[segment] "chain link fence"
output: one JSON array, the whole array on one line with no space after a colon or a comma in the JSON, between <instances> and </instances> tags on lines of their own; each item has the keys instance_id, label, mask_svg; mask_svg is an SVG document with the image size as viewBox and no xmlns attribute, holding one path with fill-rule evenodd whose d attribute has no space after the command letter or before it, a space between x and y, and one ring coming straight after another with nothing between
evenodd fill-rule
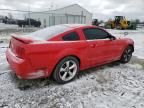
<instances>
[{"instance_id":1,"label":"chain link fence","mask_svg":"<svg viewBox=\"0 0 144 108\"><path fill-rule=\"evenodd\" d=\"M82 12L81 15L74 15L66 13L64 14L53 13L45 12L34 12L26 11L16 10L4 9L0 9L0 23L4 23L3 20L4 19L8 20L7 23L12 24L17 24L16 21L19 20L32 19L36 21L40 21L41 23L41 27L45 27L61 24L68 24L72 23L74 24L76 23L81 24L85 24L86 22L86 16L82 15L84 14ZM28 24L29 26L33 25L31 23L33 22L29 21Z\"/></svg>"},{"instance_id":2,"label":"chain link fence","mask_svg":"<svg viewBox=\"0 0 144 108\"><path fill-rule=\"evenodd\" d=\"M30 18L41 21L41 23L42 27L53 26L53 25L64 24L85 24L86 22L86 16L82 15L78 15L66 14L49 13L43 12L34 12L32 13L24 15L27 17L25 18L29 18L30 15Z\"/></svg>"}]
</instances>

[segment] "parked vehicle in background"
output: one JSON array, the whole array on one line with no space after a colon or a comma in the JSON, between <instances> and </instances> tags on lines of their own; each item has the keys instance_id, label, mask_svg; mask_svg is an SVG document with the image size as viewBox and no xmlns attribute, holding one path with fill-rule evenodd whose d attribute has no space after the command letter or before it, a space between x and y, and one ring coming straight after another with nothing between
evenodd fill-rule
<instances>
[{"instance_id":1,"label":"parked vehicle in background","mask_svg":"<svg viewBox=\"0 0 144 108\"><path fill-rule=\"evenodd\" d=\"M98 19L93 19L92 24L92 25L99 26L99 24Z\"/></svg>"},{"instance_id":2,"label":"parked vehicle in background","mask_svg":"<svg viewBox=\"0 0 144 108\"><path fill-rule=\"evenodd\" d=\"M15 19L8 19L6 24L17 24L17 20Z\"/></svg>"},{"instance_id":3,"label":"parked vehicle in background","mask_svg":"<svg viewBox=\"0 0 144 108\"><path fill-rule=\"evenodd\" d=\"M9 24L17 24L17 19L13 19L9 18L6 16L2 18L2 23Z\"/></svg>"},{"instance_id":4,"label":"parked vehicle in background","mask_svg":"<svg viewBox=\"0 0 144 108\"><path fill-rule=\"evenodd\" d=\"M110 20L107 22L106 23L105 28L118 29L123 30L128 29L132 30L136 30L136 23L129 21L124 17L126 16L115 16L115 19L114 20Z\"/></svg>"},{"instance_id":5,"label":"parked vehicle in background","mask_svg":"<svg viewBox=\"0 0 144 108\"><path fill-rule=\"evenodd\" d=\"M79 71L92 67L108 63L115 61L119 61L123 63L129 62L131 58L134 51L134 44L133 40L126 38L117 38L113 36L105 30L99 27L95 26L90 26L74 24L62 24L64 25L59 25L48 27L32 33L25 35L21 35L23 36L13 34L10 43L8 50L7 48L6 56L7 60L11 67L15 72L18 77L24 79L34 79L39 78L48 77L52 76L58 83L66 83L74 79Z\"/></svg>"},{"instance_id":6,"label":"parked vehicle in background","mask_svg":"<svg viewBox=\"0 0 144 108\"><path fill-rule=\"evenodd\" d=\"M19 27L31 26L36 27L40 27L41 26L41 22L36 20L27 18L28 19L22 20L17 20L17 23Z\"/></svg>"},{"instance_id":7,"label":"parked vehicle in background","mask_svg":"<svg viewBox=\"0 0 144 108\"><path fill-rule=\"evenodd\" d=\"M6 16L0 19L2 23L9 24L16 24L20 27L30 26L35 27L40 27L41 26L41 22L30 18L31 19L28 18L24 20L15 19L9 18Z\"/></svg>"}]
</instances>

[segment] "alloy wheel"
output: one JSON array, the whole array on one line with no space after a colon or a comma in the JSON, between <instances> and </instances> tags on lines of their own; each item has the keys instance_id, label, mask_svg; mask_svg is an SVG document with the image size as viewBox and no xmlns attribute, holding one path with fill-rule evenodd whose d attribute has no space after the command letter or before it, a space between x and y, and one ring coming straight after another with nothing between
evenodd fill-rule
<instances>
[{"instance_id":1,"label":"alloy wheel","mask_svg":"<svg viewBox=\"0 0 144 108\"><path fill-rule=\"evenodd\" d=\"M129 61L130 60L132 56L132 52L131 48L127 48L129 49L126 49L124 54L123 57L125 62Z\"/></svg>"},{"instance_id":2,"label":"alloy wheel","mask_svg":"<svg viewBox=\"0 0 144 108\"><path fill-rule=\"evenodd\" d=\"M74 79L72 78L76 75L77 71L77 68L78 70L76 62L72 60L67 60L69 61L64 62L62 66L60 67L59 74L61 80L66 81L70 81L68 80Z\"/></svg>"}]
</instances>

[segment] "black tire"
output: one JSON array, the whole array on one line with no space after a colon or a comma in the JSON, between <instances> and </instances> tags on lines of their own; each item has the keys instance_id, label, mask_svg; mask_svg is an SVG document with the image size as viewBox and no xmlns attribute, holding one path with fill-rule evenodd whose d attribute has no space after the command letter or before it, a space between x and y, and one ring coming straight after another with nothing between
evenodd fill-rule
<instances>
[{"instance_id":1,"label":"black tire","mask_svg":"<svg viewBox=\"0 0 144 108\"><path fill-rule=\"evenodd\" d=\"M22 24L18 24L20 28L21 26L22 28Z\"/></svg>"},{"instance_id":2,"label":"black tire","mask_svg":"<svg viewBox=\"0 0 144 108\"><path fill-rule=\"evenodd\" d=\"M66 57L59 62L55 68L54 72L53 73L53 78L56 82L60 84L64 84L69 82L73 80L77 75L77 74L79 71L79 62L75 57L69 56L67 57ZM74 72L71 73L70 70L70 65L68 69L67 68L66 63L69 62L75 63L75 67L76 66L74 71L75 71L73 76L72 77L73 78L71 78L67 80L63 80L63 78L61 77L63 73L63 77L66 72L68 74L64 76L66 77L67 76L69 76L70 77L69 71L71 74L72 75L73 73ZM60 69L64 68L62 69L64 69L64 71L60 71ZM63 68L64 65L66 67Z\"/></svg>"},{"instance_id":3,"label":"black tire","mask_svg":"<svg viewBox=\"0 0 144 108\"><path fill-rule=\"evenodd\" d=\"M121 30L126 30L123 28L121 28Z\"/></svg>"},{"instance_id":4,"label":"black tire","mask_svg":"<svg viewBox=\"0 0 144 108\"><path fill-rule=\"evenodd\" d=\"M128 63L131 59L133 51L133 48L130 46L128 46L124 51L120 60L121 63Z\"/></svg>"},{"instance_id":5,"label":"black tire","mask_svg":"<svg viewBox=\"0 0 144 108\"><path fill-rule=\"evenodd\" d=\"M114 28L111 24L111 29L115 29Z\"/></svg>"}]
</instances>

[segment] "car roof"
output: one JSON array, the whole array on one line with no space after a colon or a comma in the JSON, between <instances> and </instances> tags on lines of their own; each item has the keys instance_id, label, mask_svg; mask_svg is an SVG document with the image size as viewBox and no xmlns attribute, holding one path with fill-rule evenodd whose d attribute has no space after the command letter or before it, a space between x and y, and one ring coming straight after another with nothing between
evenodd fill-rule
<instances>
[{"instance_id":1,"label":"car roof","mask_svg":"<svg viewBox=\"0 0 144 108\"><path fill-rule=\"evenodd\" d=\"M66 26L70 28L74 28L72 29L76 28L87 27L92 26L93 25L80 24L61 24L62 26Z\"/></svg>"}]
</instances>

